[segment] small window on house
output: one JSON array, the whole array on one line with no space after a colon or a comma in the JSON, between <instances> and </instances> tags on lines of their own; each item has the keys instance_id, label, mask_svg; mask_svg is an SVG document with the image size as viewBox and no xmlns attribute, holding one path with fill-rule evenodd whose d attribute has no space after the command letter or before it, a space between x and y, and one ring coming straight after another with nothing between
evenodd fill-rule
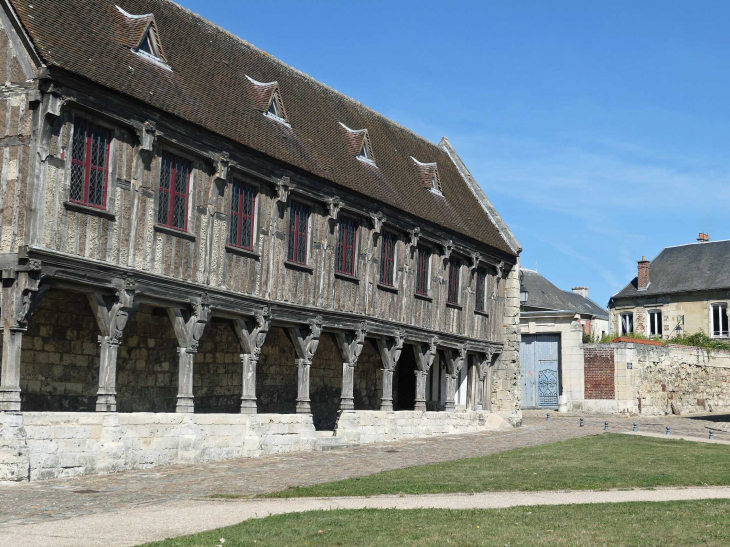
<instances>
[{"instance_id":1,"label":"small window on house","mask_svg":"<svg viewBox=\"0 0 730 547\"><path fill-rule=\"evenodd\" d=\"M73 202L100 209L106 209L106 200L108 181L108 161L112 134L109 130L99 127L84 120L75 120L73 131L70 189L69 199Z\"/></svg>"},{"instance_id":2,"label":"small window on house","mask_svg":"<svg viewBox=\"0 0 730 547\"><path fill-rule=\"evenodd\" d=\"M159 189L158 224L183 231L187 230L189 180L192 167L190 161L166 153L162 158Z\"/></svg>"},{"instance_id":3,"label":"small window on house","mask_svg":"<svg viewBox=\"0 0 730 547\"><path fill-rule=\"evenodd\" d=\"M387 286L393 287L395 283L395 277L394 272L395 264L396 236L389 232L383 232L381 238L380 275L380 283Z\"/></svg>"},{"instance_id":4,"label":"small window on house","mask_svg":"<svg viewBox=\"0 0 730 547\"><path fill-rule=\"evenodd\" d=\"M267 110L267 114L283 120L285 119L284 113L283 111L280 93L277 88L272 95L271 101Z\"/></svg>"},{"instance_id":5,"label":"small window on house","mask_svg":"<svg viewBox=\"0 0 730 547\"><path fill-rule=\"evenodd\" d=\"M457 258L451 258L449 262L449 274L448 289L447 302L451 304L459 304L459 300L461 284L460 273L461 275L461 260Z\"/></svg>"},{"instance_id":6,"label":"small window on house","mask_svg":"<svg viewBox=\"0 0 730 547\"><path fill-rule=\"evenodd\" d=\"M485 269L479 268L477 271L477 279L476 294L475 311L481 312L485 312L487 308L486 301L487 303L487 273Z\"/></svg>"},{"instance_id":7,"label":"small window on house","mask_svg":"<svg viewBox=\"0 0 730 547\"><path fill-rule=\"evenodd\" d=\"M719 303L712 305L712 332L714 337L728 337L729 333L728 328L728 322L727 305L725 304Z\"/></svg>"},{"instance_id":8,"label":"small window on house","mask_svg":"<svg viewBox=\"0 0 730 547\"><path fill-rule=\"evenodd\" d=\"M358 157L362 159L367 160L373 162L373 157L371 148L367 134L363 137L363 141Z\"/></svg>"},{"instance_id":9,"label":"small window on house","mask_svg":"<svg viewBox=\"0 0 730 547\"><path fill-rule=\"evenodd\" d=\"M656 337L662 337L662 316L661 311L650 311L648 315L649 319L649 335Z\"/></svg>"},{"instance_id":10,"label":"small window on house","mask_svg":"<svg viewBox=\"0 0 730 547\"><path fill-rule=\"evenodd\" d=\"M289 210L289 233L288 252L287 259L291 262L299 264L306 264L308 256L308 235L310 206L296 201L292 201Z\"/></svg>"},{"instance_id":11,"label":"small window on house","mask_svg":"<svg viewBox=\"0 0 730 547\"><path fill-rule=\"evenodd\" d=\"M358 222L352 218L341 216L339 220L336 262L336 272L347 275L354 276L355 272L356 250L357 240Z\"/></svg>"},{"instance_id":12,"label":"small window on house","mask_svg":"<svg viewBox=\"0 0 730 547\"><path fill-rule=\"evenodd\" d=\"M419 244L417 247L417 258L416 281L416 294L424 296L428 296L429 292L430 263L431 253L431 248Z\"/></svg>"},{"instance_id":13,"label":"small window on house","mask_svg":"<svg viewBox=\"0 0 730 547\"><path fill-rule=\"evenodd\" d=\"M230 221L229 244L236 247L248 250L253 250L254 244L256 201L257 192L253 186L239 182L234 182L232 186L231 199Z\"/></svg>"},{"instance_id":14,"label":"small window on house","mask_svg":"<svg viewBox=\"0 0 730 547\"><path fill-rule=\"evenodd\" d=\"M633 322L634 318L633 313L620 313L621 329L621 334L624 335L629 334L634 332L634 326Z\"/></svg>"}]
</instances>

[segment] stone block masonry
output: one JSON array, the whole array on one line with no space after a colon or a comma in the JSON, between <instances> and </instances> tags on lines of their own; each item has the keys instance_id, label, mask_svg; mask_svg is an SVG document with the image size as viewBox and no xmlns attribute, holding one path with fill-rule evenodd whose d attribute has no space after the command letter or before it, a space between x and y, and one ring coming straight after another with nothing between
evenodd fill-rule
<instances>
[{"instance_id":1,"label":"stone block masonry","mask_svg":"<svg viewBox=\"0 0 730 547\"><path fill-rule=\"evenodd\" d=\"M312 416L303 414L256 414L113 413L77 412L72 413L25 412L21 413L0 413L0 481L30 481L93 474L103 474L180 463L197 463L245 457L259 457L267 454L316 450L317 440ZM346 411L341 414L336 427L337 436L347 442L360 444L439 435L510 429L511 425L498 415L486 412L468 413Z\"/></svg>"}]
</instances>

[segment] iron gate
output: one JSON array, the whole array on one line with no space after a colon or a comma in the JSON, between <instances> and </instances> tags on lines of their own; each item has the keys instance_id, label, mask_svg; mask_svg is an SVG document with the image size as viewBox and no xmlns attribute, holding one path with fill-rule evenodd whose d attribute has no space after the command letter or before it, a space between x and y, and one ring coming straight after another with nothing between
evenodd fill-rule
<instances>
[{"instance_id":1,"label":"iron gate","mask_svg":"<svg viewBox=\"0 0 730 547\"><path fill-rule=\"evenodd\" d=\"M520 354L522 374L522 408L557 407L558 403L560 379L559 370L560 334L545 334L527 335L523 334L521 338Z\"/></svg>"}]
</instances>

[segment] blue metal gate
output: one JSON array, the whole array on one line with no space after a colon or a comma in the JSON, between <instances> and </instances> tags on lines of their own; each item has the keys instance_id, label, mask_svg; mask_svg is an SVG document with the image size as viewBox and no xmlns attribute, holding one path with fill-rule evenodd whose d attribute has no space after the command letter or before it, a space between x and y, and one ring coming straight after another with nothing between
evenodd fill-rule
<instances>
[{"instance_id":1,"label":"blue metal gate","mask_svg":"<svg viewBox=\"0 0 730 547\"><path fill-rule=\"evenodd\" d=\"M557 407L559 394L559 368L560 334L545 334L527 335L523 334L521 338L520 354L522 374L522 408Z\"/></svg>"}]
</instances>

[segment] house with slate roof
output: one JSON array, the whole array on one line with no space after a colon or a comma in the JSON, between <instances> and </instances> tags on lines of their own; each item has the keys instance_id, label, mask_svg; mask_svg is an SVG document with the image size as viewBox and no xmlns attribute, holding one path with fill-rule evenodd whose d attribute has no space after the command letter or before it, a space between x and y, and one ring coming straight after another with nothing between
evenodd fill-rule
<instances>
[{"instance_id":1,"label":"house with slate roof","mask_svg":"<svg viewBox=\"0 0 730 547\"><path fill-rule=\"evenodd\" d=\"M589 298L587 287L576 287L569 291L560 289L536 271L521 268L521 284L528 295L520 313L522 408L557 407L562 394L571 405L584 398L583 338L597 339L608 331L608 312Z\"/></svg>"},{"instance_id":2,"label":"house with slate roof","mask_svg":"<svg viewBox=\"0 0 730 547\"><path fill-rule=\"evenodd\" d=\"M519 372L519 244L446 137L434 144L169 0L0 0L0 48L2 52L0 242L2 357L0 380L0 480L24 480L173 463L315 448L322 443L372 442L405 436L510 427L521 422ZM56 457L29 459L37 442Z\"/></svg>"},{"instance_id":3,"label":"house with slate roof","mask_svg":"<svg viewBox=\"0 0 730 547\"><path fill-rule=\"evenodd\" d=\"M702 332L714 338L729 339L728 312L730 301L730 240L710 241L708 234L700 233L696 243L664 248L651 262L644 257L638 263L637 276L625 287L609 300L611 332L624 336L633 332L664 339L680 335Z\"/></svg>"}]
</instances>

